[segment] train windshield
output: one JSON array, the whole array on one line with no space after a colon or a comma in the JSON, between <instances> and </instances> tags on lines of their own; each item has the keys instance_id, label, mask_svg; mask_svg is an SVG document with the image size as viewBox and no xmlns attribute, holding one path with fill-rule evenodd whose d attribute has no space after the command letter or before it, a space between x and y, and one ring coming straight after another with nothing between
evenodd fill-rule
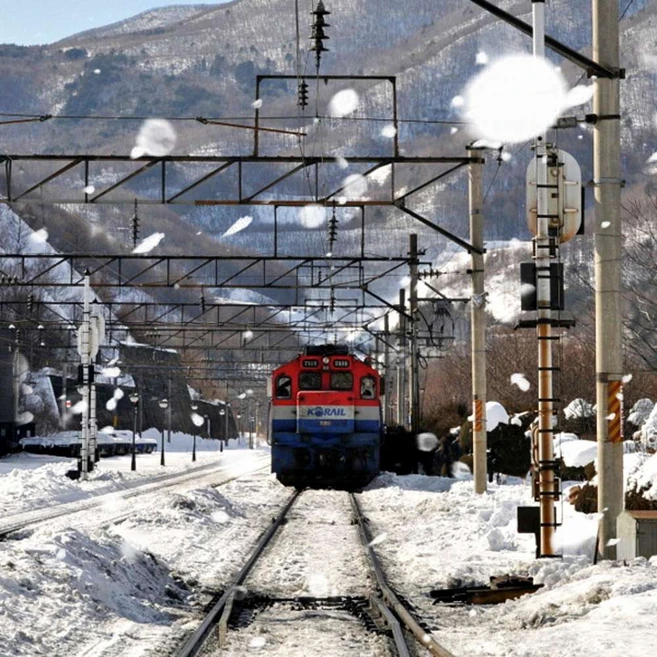
<instances>
[{"instance_id":1,"label":"train windshield","mask_svg":"<svg viewBox=\"0 0 657 657\"><path fill-rule=\"evenodd\" d=\"M276 397L279 399L290 399L292 395L292 384L291 377L287 375L282 375L277 378L276 383Z\"/></svg>"},{"instance_id":2,"label":"train windshield","mask_svg":"<svg viewBox=\"0 0 657 657\"><path fill-rule=\"evenodd\" d=\"M351 390L353 387L353 376L351 372L332 372L330 376L330 388L333 390Z\"/></svg>"},{"instance_id":3,"label":"train windshield","mask_svg":"<svg viewBox=\"0 0 657 657\"><path fill-rule=\"evenodd\" d=\"M299 390L321 390L321 372L302 372L299 376Z\"/></svg>"}]
</instances>

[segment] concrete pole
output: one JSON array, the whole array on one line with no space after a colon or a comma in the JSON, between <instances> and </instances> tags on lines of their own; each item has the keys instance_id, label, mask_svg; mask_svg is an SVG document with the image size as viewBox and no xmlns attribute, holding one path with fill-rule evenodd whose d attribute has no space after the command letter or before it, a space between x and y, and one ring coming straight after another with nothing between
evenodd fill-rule
<instances>
[{"instance_id":1,"label":"concrete pole","mask_svg":"<svg viewBox=\"0 0 657 657\"><path fill-rule=\"evenodd\" d=\"M418 283L418 257L417 234L410 234L410 246L409 250L410 264L409 308L411 317L410 336L410 369L409 374L410 426L412 432L416 434L420 431L420 395L418 349L418 295L417 291Z\"/></svg>"},{"instance_id":2,"label":"concrete pole","mask_svg":"<svg viewBox=\"0 0 657 657\"><path fill-rule=\"evenodd\" d=\"M472 251L471 255L472 275L471 328L472 390L473 400L473 446L474 490L480 494L487 491L487 463L486 400L487 393L485 335L486 318L484 288L485 273L484 266L484 256ZM473 246L483 251L484 246L483 231L483 186L482 182L483 170L483 159L481 159L481 150L470 147L468 150L469 158L478 158L469 164L469 206L470 240Z\"/></svg>"},{"instance_id":3,"label":"concrete pole","mask_svg":"<svg viewBox=\"0 0 657 657\"><path fill-rule=\"evenodd\" d=\"M616 547L607 543L616 537L616 519L624 508L623 487L623 461L621 403L622 362L621 253L622 232L620 206L621 191L620 138L620 106L619 79L598 78L594 83L593 112L600 118L594 126L593 138L594 156L596 340L596 379L598 467L598 512L602 514L599 539L599 556L612 559L616 557ZM592 8L593 24L593 59L611 70L619 70L618 0L593 0Z\"/></svg>"},{"instance_id":4,"label":"concrete pole","mask_svg":"<svg viewBox=\"0 0 657 657\"><path fill-rule=\"evenodd\" d=\"M538 432L540 511L540 556L550 556L554 554L553 539L556 523L553 430L553 419L554 403L552 365L551 254L557 247L558 234L551 239L549 231L550 227L547 170L547 149L544 135L537 137L535 144L535 154L537 197L537 228L534 243L534 258L536 263L537 325L538 353ZM538 58L545 58L545 0L532 0L533 16L533 55Z\"/></svg>"}]
</instances>

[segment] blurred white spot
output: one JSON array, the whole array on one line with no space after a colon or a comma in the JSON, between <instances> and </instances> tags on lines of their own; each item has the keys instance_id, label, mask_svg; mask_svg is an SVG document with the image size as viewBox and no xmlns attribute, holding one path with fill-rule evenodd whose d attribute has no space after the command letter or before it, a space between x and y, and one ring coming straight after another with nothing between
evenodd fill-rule
<instances>
[{"instance_id":1,"label":"blurred white spot","mask_svg":"<svg viewBox=\"0 0 657 657\"><path fill-rule=\"evenodd\" d=\"M584 104L590 101L593 96L594 90L593 85L585 86L579 85L572 88L567 92L566 103L567 107L573 107Z\"/></svg>"},{"instance_id":2,"label":"blurred white spot","mask_svg":"<svg viewBox=\"0 0 657 657\"><path fill-rule=\"evenodd\" d=\"M48 231L44 228L35 231L31 236L30 234L29 240L35 243L45 243L48 239Z\"/></svg>"},{"instance_id":3,"label":"blurred white spot","mask_svg":"<svg viewBox=\"0 0 657 657\"><path fill-rule=\"evenodd\" d=\"M250 640L249 645L250 648L260 648L264 647L266 643L266 639L263 637L258 636L260 637L255 637Z\"/></svg>"},{"instance_id":4,"label":"blurred white spot","mask_svg":"<svg viewBox=\"0 0 657 657\"><path fill-rule=\"evenodd\" d=\"M488 139L477 139L473 144L473 148L488 148L496 150L502 146L501 142L497 141L493 141Z\"/></svg>"},{"instance_id":5,"label":"blurred white spot","mask_svg":"<svg viewBox=\"0 0 657 657\"><path fill-rule=\"evenodd\" d=\"M536 137L551 127L563 109L569 106L567 85L563 77L548 60L523 54L505 57L488 66L468 83L465 91L464 116L472 125L472 129L479 137L506 143L518 143Z\"/></svg>"},{"instance_id":6,"label":"blurred white spot","mask_svg":"<svg viewBox=\"0 0 657 657\"><path fill-rule=\"evenodd\" d=\"M114 433L114 427L110 425L109 425L100 429L100 433L106 434L110 434Z\"/></svg>"},{"instance_id":7,"label":"blurred white spot","mask_svg":"<svg viewBox=\"0 0 657 657\"><path fill-rule=\"evenodd\" d=\"M436 435L429 432L417 434L416 441L417 445L417 449L424 452L429 452L437 448L438 444L438 439Z\"/></svg>"},{"instance_id":8,"label":"blurred white spot","mask_svg":"<svg viewBox=\"0 0 657 657\"><path fill-rule=\"evenodd\" d=\"M256 109L257 109L261 108L263 104L263 100L261 99L257 99L252 103L252 107Z\"/></svg>"},{"instance_id":9,"label":"blurred white spot","mask_svg":"<svg viewBox=\"0 0 657 657\"><path fill-rule=\"evenodd\" d=\"M101 374L109 378L118 378L121 374L121 369L115 366L113 367L106 367L101 370Z\"/></svg>"},{"instance_id":10,"label":"blurred white spot","mask_svg":"<svg viewBox=\"0 0 657 657\"><path fill-rule=\"evenodd\" d=\"M198 231L197 230L196 235L201 235L202 233L202 231Z\"/></svg>"},{"instance_id":11,"label":"blurred white spot","mask_svg":"<svg viewBox=\"0 0 657 657\"><path fill-rule=\"evenodd\" d=\"M459 129L459 128L456 127L454 126L450 128L450 134L453 135L457 133Z\"/></svg>"},{"instance_id":12,"label":"blurred white spot","mask_svg":"<svg viewBox=\"0 0 657 657\"><path fill-rule=\"evenodd\" d=\"M362 174L353 174L346 177L343 181L343 188L342 193L348 200L357 200L366 194L368 187L367 179Z\"/></svg>"},{"instance_id":13,"label":"blurred white spot","mask_svg":"<svg viewBox=\"0 0 657 657\"><path fill-rule=\"evenodd\" d=\"M384 137L389 138L394 138L397 133L397 130L394 125L390 124L385 126L384 127L381 131L381 135Z\"/></svg>"},{"instance_id":14,"label":"blurred white spot","mask_svg":"<svg viewBox=\"0 0 657 657\"><path fill-rule=\"evenodd\" d=\"M252 223L253 219L251 216L245 216L240 218L230 227L226 230L222 237L226 237L237 233L245 229Z\"/></svg>"},{"instance_id":15,"label":"blurred white spot","mask_svg":"<svg viewBox=\"0 0 657 657\"><path fill-rule=\"evenodd\" d=\"M372 546L377 545L384 542L387 538L387 533L383 532L385 533L380 534L373 539L369 544L369 546Z\"/></svg>"},{"instance_id":16,"label":"blurred white spot","mask_svg":"<svg viewBox=\"0 0 657 657\"><path fill-rule=\"evenodd\" d=\"M143 254L148 253L154 249L164 238L166 234L157 232L153 234L146 238L132 250L132 254Z\"/></svg>"},{"instance_id":17,"label":"blurred white spot","mask_svg":"<svg viewBox=\"0 0 657 657\"><path fill-rule=\"evenodd\" d=\"M620 543L620 539L616 538L611 538L613 539L609 539L606 544L608 546L615 546L619 544Z\"/></svg>"},{"instance_id":18,"label":"blurred white spot","mask_svg":"<svg viewBox=\"0 0 657 657\"><path fill-rule=\"evenodd\" d=\"M616 414L614 413L610 413L606 418L607 420L612 421L616 418Z\"/></svg>"},{"instance_id":19,"label":"blurred white spot","mask_svg":"<svg viewBox=\"0 0 657 657\"><path fill-rule=\"evenodd\" d=\"M452 107L458 108L459 107L463 107L465 103L465 99L464 97L459 95L454 97L451 102Z\"/></svg>"},{"instance_id":20,"label":"blurred white spot","mask_svg":"<svg viewBox=\"0 0 657 657\"><path fill-rule=\"evenodd\" d=\"M431 642L431 638L429 634L424 634L421 639L423 643L427 644Z\"/></svg>"},{"instance_id":21,"label":"blurred white spot","mask_svg":"<svg viewBox=\"0 0 657 657\"><path fill-rule=\"evenodd\" d=\"M55 555L57 560L62 561L66 559L67 553L65 549L61 548L60 548Z\"/></svg>"},{"instance_id":22,"label":"blurred white spot","mask_svg":"<svg viewBox=\"0 0 657 657\"><path fill-rule=\"evenodd\" d=\"M114 399L119 400L123 398L124 396L124 392L121 388L117 388L114 390L113 397Z\"/></svg>"},{"instance_id":23,"label":"blurred white spot","mask_svg":"<svg viewBox=\"0 0 657 657\"><path fill-rule=\"evenodd\" d=\"M329 593L329 584L325 575L321 573L317 573L309 575L307 582L307 588L312 595L316 597L327 597Z\"/></svg>"},{"instance_id":24,"label":"blurred white spot","mask_svg":"<svg viewBox=\"0 0 657 657\"><path fill-rule=\"evenodd\" d=\"M379 185L383 185L390 176L392 171L392 165L387 165L373 171L369 175L367 179Z\"/></svg>"},{"instance_id":25,"label":"blurred white spot","mask_svg":"<svg viewBox=\"0 0 657 657\"><path fill-rule=\"evenodd\" d=\"M247 330L243 332L242 335L243 340L248 340L252 339L254 334L253 333L251 330Z\"/></svg>"},{"instance_id":26,"label":"blurred white spot","mask_svg":"<svg viewBox=\"0 0 657 657\"><path fill-rule=\"evenodd\" d=\"M97 75L101 73L101 69L99 69L97 68L93 70L93 73Z\"/></svg>"},{"instance_id":27,"label":"blurred white spot","mask_svg":"<svg viewBox=\"0 0 657 657\"><path fill-rule=\"evenodd\" d=\"M16 424L21 425L28 424L34 420L34 416L30 411L26 411L19 413L16 417Z\"/></svg>"},{"instance_id":28,"label":"blurred white spot","mask_svg":"<svg viewBox=\"0 0 657 657\"><path fill-rule=\"evenodd\" d=\"M633 376L632 374L627 374L629 375L624 375L622 378L622 383L625 384L629 383L632 380Z\"/></svg>"},{"instance_id":29,"label":"blurred white spot","mask_svg":"<svg viewBox=\"0 0 657 657\"><path fill-rule=\"evenodd\" d=\"M529 390L531 386L529 381L525 377L522 373L515 373L510 376L511 383L517 386L520 390L525 392Z\"/></svg>"},{"instance_id":30,"label":"blurred white spot","mask_svg":"<svg viewBox=\"0 0 657 657\"><path fill-rule=\"evenodd\" d=\"M521 285L521 296L528 296L535 293L536 289L534 285L529 283L525 283Z\"/></svg>"},{"instance_id":31,"label":"blurred white spot","mask_svg":"<svg viewBox=\"0 0 657 657\"><path fill-rule=\"evenodd\" d=\"M467 464L457 461L452 464L451 472L453 477L458 480L465 480L471 478L472 474Z\"/></svg>"},{"instance_id":32,"label":"blurred white spot","mask_svg":"<svg viewBox=\"0 0 657 657\"><path fill-rule=\"evenodd\" d=\"M84 401L79 401L70 409L72 414L76 415L81 414L88 408L88 404Z\"/></svg>"},{"instance_id":33,"label":"blurred white spot","mask_svg":"<svg viewBox=\"0 0 657 657\"><path fill-rule=\"evenodd\" d=\"M337 164L341 169L345 169L348 168L349 164L347 160L343 157L339 156L335 158L335 160Z\"/></svg>"},{"instance_id":34,"label":"blurred white spot","mask_svg":"<svg viewBox=\"0 0 657 657\"><path fill-rule=\"evenodd\" d=\"M512 158L512 154L506 151L503 151L500 156L502 160L502 161L507 162L511 160Z\"/></svg>"},{"instance_id":35,"label":"blurred white spot","mask_svg":"<svg viewBox=\"0 0 657 657\"><path fill-rule=\"evenodd\" d=\"M106 410L110 411L114 411L117 407L117 400L113 398L111 398L105 403Z\"/></svg>"},{"instance_id":36,"label":"blurred white spot","mask_svg":"<svg viewBox=\"0 0 657 657\"><path fill-rule=\"evenodd\" d=\"M300 209L299 216L300 223L306 228L315 228L324 224L326 220L326 207L315 204L310 204Z\"/></svg>"},{"instance_id":37,"label":"blurred white spot","mask_svg":"<svg viewBox=\"0 0 657 657\"><path fill-rule=\"evenodd\" d=\"M488 64L489 60L489 59L488 55L484 52L483 51L479 51L476 55L476 64L483 65L484 65Z\"/></svg>"},{"instance_id":38,"label":"blurred white spot","mask_svg":"<svg viewBox=\"0 0 657 657\"><path fill-rule=\"evenodd\" d=\"M148 155L158 157L166 156L172 152L175 146L176 140L176 134L172 124L163 119L147 119L142 125L136 139L136 144L131 153L131 158L141 157L143 155Z\"/></svg>"},{"instance_id":39,"label":"blurred white spot","mask_svg":"<svg viewBox=\"0 0 657 657\"><path fill-rule=\"evenodd\" d=\"M335 94L329 104L328 112L331 117L343 117L353 112L357 108L359 100L358 94L352 89L345 89Z\"/></svg>"},{"instance_id":40,"label":"blurred white spot","mask_svg":"<svg viewBox=\"0 0 657 657\"><path fill-rule=\"evenodd\" d=\"M203 417L197 413L193 413L192 412L191 417L193 423L196 427L200 427L204 425L205 421Z\"/></svg>"},{"instance_id":41,"label":"blurred white spot","mask_svg":"<svg viewBox=\"0 0 657 657\"><path fill-rule=\"evenodd\" d=\"M212 520L220 524L224 524L230 521L230 517L225 511L221 510L211 514Z\"/></svg>"},{"instance_id":42,"label":"blurred white spot","mask_svg":"<svg viewBox=\"0 0 657 657\"><path fill-rule=\"evenodd\" d=\"M124 540L120 543L120 550L123 557L128 563L134 563L138 560L140 553L139 551Z\"/></svg>"},{"instance_id":43,"label":"blurred white spot","mask_svg":"<svg viewBox=\"0 0 657 657\"><path fill-rule=\"evenodd\" d=\"M657 152L655 152L648 158L647 163L652 163L657 161Z\"/></svg>"},{"instance_id":44,"label":"blurred white spot","mask_svg":"<svg viewBox=\"0 0 657 657\"><path fill-rule=\"evenodd\" d=\"M94 193L95 191L95 187L92 185L87 185L89 186L84 187L83 191L84 193L89 195Z\"/></svg>"},{"instance_id":45,"label":"blurred white spot","mask_svg":"<svg viewBox=\"0 0 657 657\"><path fill-rule=\"evenodd\" d=\"M474 617L478 614L477 613L476 609L471 609L469 612L469 616Z\"/></svg>"},{"instance_id":46,"label":"blurred white spot","mask_svg":"<svg viewBox=\"0 0 657 657\"><path fill-rule=\"evenodd\" d=\"M29 395L33 393L34 392L33 387L27 384L22 384L22 391L24 395Z\"/></svg>"},{"instance_id":47,"label":"blurred white spot","mask_svg":"<svg viewBox=\"0 0 657 657\"><path fill-rule=\"evenodd\" d=\"M577 138L579 140L583 140L583 135L578 135Z\"/></svg>"},{"instance_id":48,"label":"blurred white spot","mask_svg":"<svg viewBox=\"0 0 657 657\"><path fill-rule=\"evenodd\" d=\"M601 223L601 228L605 229L610 227L611 226L611 222L607 221L605 221Z\"/></svg>"}]
</instances>

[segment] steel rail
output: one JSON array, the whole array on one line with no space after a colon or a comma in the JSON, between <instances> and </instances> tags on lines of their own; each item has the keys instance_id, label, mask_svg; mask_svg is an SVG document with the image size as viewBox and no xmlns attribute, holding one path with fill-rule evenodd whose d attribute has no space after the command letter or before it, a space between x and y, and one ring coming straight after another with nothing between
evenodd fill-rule
<instances>
[{"instance_id":1,"label":"steel rail","mask_svg":"<svg viewBox=\"0 0 657 657\"><path fill-rule=\"evenodd\" d=\"M434 640L419 624L404 605L400 601L390 587L387 581L379 560L371 544L372 538L356 496L352 493L350 499L362 542L368 554L377 583L381 598L395 615L415 637L421 645L436 657L455 657L452 653Z\"/></svg>"},{"instance_id":2,"label":"steel rail","mask_svg":"<svg viewBox=\"0 0 657 657\"><path fill-rule=\"evenodd\" d=\"M213 635L212 631L219 623L225 609L232 601L236 587L242 584L285 519L289 511L303 491L296 489L287 502L281 513L261 537L256 547L246 563L238 573L220 598L213 606L206 616L202 623L189 639L183 645L179 651L175 653L175 657L193 657L199 653Z\"/></svg>"}]
</instances>

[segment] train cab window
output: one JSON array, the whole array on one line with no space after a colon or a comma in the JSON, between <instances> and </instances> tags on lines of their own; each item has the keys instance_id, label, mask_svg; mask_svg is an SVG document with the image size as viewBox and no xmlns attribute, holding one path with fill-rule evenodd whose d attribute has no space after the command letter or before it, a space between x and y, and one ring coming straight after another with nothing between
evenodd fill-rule
<instances>
[{"instance_id":1,"label":"train cab window","mask_svg":"<svg viewBox=\"0 0 657 657\"><path fill-rule=\"evenodd\" d=\"M301 372L299 376L299 390L321 390L321 372Z\"/></svg>"},{"instance_id":2,"label":"train cab window","mask_svg":"<svg viewBox=\"0 0 657 657\"><path fill-rule=\"evenodd\" d=\"M353 376L351 372L332 372L330 376L330 388L333 390L352 390L353 386Z\"/></svg>"},{"instance_id":3,"label":"train cab window","mask_svg":"<svg viewBox=\"0 0 657 657\"><path fill-rule=\"evenodd\" d=\"M276 383L276 399L290 399L292 395L292 384L291 377L287 375L282 375L277 378Z\"/></svg>"},{"instance_id":4,"label":"train cab window","mask_svg":"<svg viewBox=\"0 0 657 657\"><path fill-rule=\"evenodd\" d=\"M374 399L376 395L376 381L374 377L370 376L366 376L361 378L360 391L360 395L362 399Z\"/></svg>"}]
</instances>

